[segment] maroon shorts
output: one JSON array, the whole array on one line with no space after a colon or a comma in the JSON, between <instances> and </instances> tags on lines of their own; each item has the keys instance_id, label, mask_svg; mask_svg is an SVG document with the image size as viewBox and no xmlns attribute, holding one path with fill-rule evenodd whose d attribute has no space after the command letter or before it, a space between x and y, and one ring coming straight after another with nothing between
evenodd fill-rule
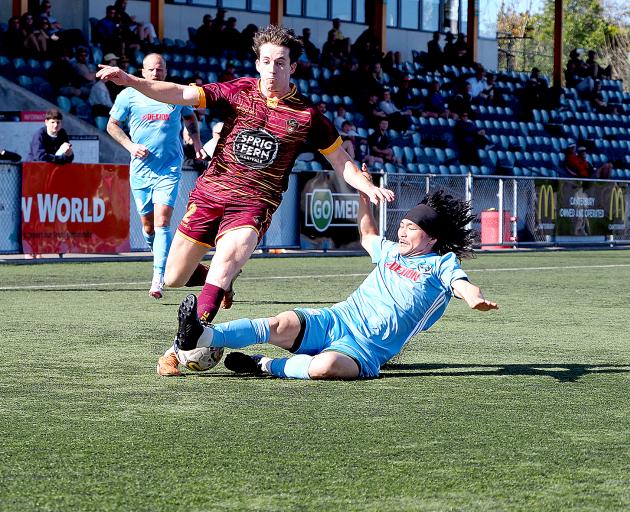
<instances>
[{"instance_id":1,"label":"maroon shorts","mask_svg":"<svg viewBox=\"0 0 630 512\"><path fill-rule=\"evenodd\" d=\"M214 198L195 187L190 195L186 213L183 217L178 227L178 232L186 238L198 244L213 248L221 236L228 231L249 226L257 232L260 241L270 225L272 216L276 208L264 202L254 199L232 198Z\"/></svg>"}]
</instances>

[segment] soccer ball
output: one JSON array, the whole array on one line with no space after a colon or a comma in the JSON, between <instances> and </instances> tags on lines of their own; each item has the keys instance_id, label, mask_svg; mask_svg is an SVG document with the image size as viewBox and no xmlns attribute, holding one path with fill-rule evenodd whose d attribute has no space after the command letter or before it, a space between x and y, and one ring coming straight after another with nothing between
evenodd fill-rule
<instances>
[{"instance_id":1,"label":"soccer ball","mask_svg":"<svg viewBox=\"0 0 630 512\"><path fill-rule=\"evenodd\" d=\"M174 347L175 354L179 363L183 365L190 370L199 372L209 370L218 364L222 357L224 352L224 348L218 348L204 347L196 348L188 351L180 350L175 344Z\"/></svg>"}]
</instances>

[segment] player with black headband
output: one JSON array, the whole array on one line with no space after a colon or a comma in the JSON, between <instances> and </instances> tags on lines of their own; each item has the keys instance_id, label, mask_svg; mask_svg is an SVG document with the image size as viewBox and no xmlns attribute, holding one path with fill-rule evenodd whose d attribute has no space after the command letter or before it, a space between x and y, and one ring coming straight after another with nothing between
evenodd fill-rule
<instances>
[{"instance_id":1,"label":"player with black headband","mask_svg":"<svg viewBox=\"0 0 630 512\"><path fill-rule=\"evenodd\" d=\"M355 292L346 300L327 308L315 309L299 308L265 319L243 319L213 326L201 324L196 313L196 296L188 295L180 306L176 344L181 351L203 346L240 348L257 343L270 343L294 353L292 357L274 359L257 355L251 356L238 352L228 353L224 365L234 372L304 379L352 379L378 377L381 366L399 353L412 336L431 327L443 314L452 296L464 299L471 308L481 311L497 309L497 304L485 299L479 288L471 283L459 265L459 260L472 254L473 233L467 226L473 218L469 204L438 191L426 197L406 214L400 223L397 244L380 237L368 197L361 193L358 220L361 242L376 266Z\"/></svg>"}]
</instances>

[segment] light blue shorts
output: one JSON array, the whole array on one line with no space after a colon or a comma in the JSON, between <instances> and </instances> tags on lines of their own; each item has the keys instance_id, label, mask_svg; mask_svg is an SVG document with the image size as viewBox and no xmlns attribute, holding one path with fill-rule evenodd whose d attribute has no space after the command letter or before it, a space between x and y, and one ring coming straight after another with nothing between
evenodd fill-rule
<instances>
[{"instance_id":1,"label":"light blue shorts","mask_svg":"<svg viewBox=\"0 0 630 512\"><path fill-rule=\"evenodd\" d=\"M154 204L159 204L174 207L177 197L181 173L169 173L164 175L152 174L141 179L131 180L131 189L136 208L139 214L143 216L153 212L154 210Z\"/></svg>"},{"instance_id":2,"label":"light blue shorts","mask_svg":"<svg viewBox=\"0 0 630 512\"><path fill-rule=\"evenodd\" d=\"M305 321L303 328L303 335L300 343L293 347L292 352L298 354L316 355L325 351L332 351L339 352L352 358L359 365L359 378L374 378L379 376L380 366L374 359L366 348L369 340L365 339L362 344L357 334L352 332L345 323L338 318L330 308L315 309L303 308L295 308L296 314Z\"/></svg>"}]
</instances>

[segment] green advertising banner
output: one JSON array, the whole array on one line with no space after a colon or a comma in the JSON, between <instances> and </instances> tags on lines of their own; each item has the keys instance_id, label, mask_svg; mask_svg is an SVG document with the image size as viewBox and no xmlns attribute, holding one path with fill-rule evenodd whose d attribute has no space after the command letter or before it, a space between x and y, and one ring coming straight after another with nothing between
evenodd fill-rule
<instances>
[{"instance_id":1,"label":"green advertising banner","mask_svg":"<svg viewBox=\"0 0 630 512\"><path fill-rule=\"evenodd\" d=\"M535 189L536 239L543 240L553 236L582 237L612 237L622 239L628 239L628 219L627 215L628 183L619 184L613 181L609 182L536 180Z\"/></svg>"}]
</instances>

